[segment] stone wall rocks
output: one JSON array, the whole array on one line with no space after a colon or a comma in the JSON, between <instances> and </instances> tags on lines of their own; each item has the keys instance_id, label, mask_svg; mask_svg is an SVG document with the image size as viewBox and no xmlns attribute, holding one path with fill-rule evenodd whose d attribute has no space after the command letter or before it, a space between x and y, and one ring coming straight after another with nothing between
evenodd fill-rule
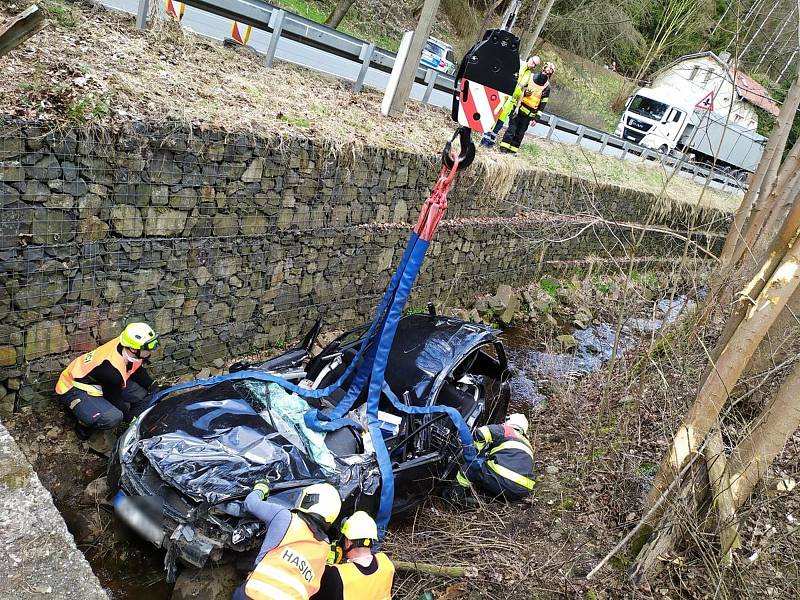
<instances>
[{"instance_id":1,"label":"stone wall rocks","mask_svg":"<svg viewBox=\"0 0 800 600\"><path fill-rule=\"evenodd\" d=\"M408 238L409 228L439 171L434 158L370 147L342 155L310 139L265 138L186 129L179 125L141 126L130 132L44 132L35 124L0 121L0 388L4 407L49 399L57 373L73 356L115 336L127 320L149 320L165 337L152 369L156 375L179 376L214 367L234 356L261 351L299 336L319 316L332 328L345 329L368 319ZM506 199L492 198L491 187L477 168L464 174L450 192L449 208L411 298L412 306L447 297L449 305L469 305L478 294L495 291L501 283L520 288L543 271L575 268L596 257L627 256L626 245L642 233L625 223L646 223L686 233L685 210L651 217L655 198L610 186L579 185L568 178L531 172L519 175ZM683 254L684 242L663 233L646 232L640 249L643 265L675 260ZM711 225L694 236L698 243L717 248L724 233L724 219L706 219ZM614 226L587 227L586 214L598 211ZM567 216L543 218L541 211Z\"/></svg>"}]
</instances>

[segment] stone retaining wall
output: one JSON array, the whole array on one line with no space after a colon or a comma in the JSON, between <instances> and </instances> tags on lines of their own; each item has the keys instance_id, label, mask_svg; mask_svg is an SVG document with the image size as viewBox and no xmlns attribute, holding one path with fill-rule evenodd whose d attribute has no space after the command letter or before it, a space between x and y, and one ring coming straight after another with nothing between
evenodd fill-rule
<instances>
[{"instance_id":1,"label":"stone retaining wall","mask_svg":"<svg viewBox=\"0 0 800 600\"><path fill-rule=\"evenodd\" d=\"M156 374L185 375L209 366L219 368L228 358L282 345L319 316L338 329L366 320L401 254L412 223L438 172L435 158L376 148L335 150L309 139L256 139L250 136L186 130L176 126L143 127L120 134L104 132L51 132L37 125L7 122L0 130L0 411L47 399L58 371L72 356L114 336L127 320L148 320L162 334L163 348L152 367ZM684 252L684 241L668 232L691 235L700 244L717 249L727 222L723 215L660 207L654 196L532 171L518 174L503 199L501 177L491 179L477 166L458 179L449 198L450 205L411 302L420 306L430 299L454 305L471 302L477 294L494 291L499 283L523 285L542 271L577 267L627 256L635 240L643 239L635 254L645 264L671 263Z\"/></svg>"}]
</instances>

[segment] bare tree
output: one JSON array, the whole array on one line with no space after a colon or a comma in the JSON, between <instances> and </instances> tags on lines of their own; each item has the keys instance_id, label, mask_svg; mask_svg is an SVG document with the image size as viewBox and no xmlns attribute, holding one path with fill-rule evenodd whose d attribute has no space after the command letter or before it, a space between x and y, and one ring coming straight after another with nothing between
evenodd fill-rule
<instances>
[{"instance_id":1,"label":"bare tree","mask_svg":"<svg viewBox=\"0 0 800 600\"><path fill-rule=\"evenodd\" d=\"M337 28L346 15L349 10L354 3L355 0L338 0L336 5L325 21L325 24L333 28Z\"/></svg>"}]
</instances>

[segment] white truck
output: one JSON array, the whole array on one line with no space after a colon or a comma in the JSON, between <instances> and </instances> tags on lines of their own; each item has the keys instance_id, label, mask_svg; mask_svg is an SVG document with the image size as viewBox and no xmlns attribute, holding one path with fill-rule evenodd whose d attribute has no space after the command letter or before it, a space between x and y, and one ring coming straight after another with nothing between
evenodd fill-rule
<instances>
[{"instance_id":1,"label":"white truck","mask_svg":"<svg viewBox=\"0 0 800 600\"><path fill-rule=\"evenodd\" d=\"M643 146L666 154L682 152L695 161L717 167L742 180L751 172L755 170L761 157L766 140L763 136L729 121L725 116L710 110L699 109L692 102L684 102L666 89L641 88L628 98L625 110L615 131L615 135Z\"/></svg>"}]
</instances>

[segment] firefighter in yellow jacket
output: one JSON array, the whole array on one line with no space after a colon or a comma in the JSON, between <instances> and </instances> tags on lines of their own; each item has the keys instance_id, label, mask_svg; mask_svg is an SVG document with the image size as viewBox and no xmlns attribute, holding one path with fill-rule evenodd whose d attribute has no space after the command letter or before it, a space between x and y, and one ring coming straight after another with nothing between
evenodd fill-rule
<instances>
[{"instance_id":1,"label":"firefighter in yellow jacket","mask_svg":"<svg viewBox=\"0 0 800 600\"><path fill-rule=\"evenodd\" d=\"M377 524L365 511L357 511L343 522L341 529L342 537L342 546L345 562L327 566L323 575L320 590L311 600L390 600L395 568L384 552L374 552L374 547L378 540Z\"/></svg>"},{"instance_id":2,"label":"firefighter in yellow jacket","mask_svg":"<svg viewBox=\"0 0 800 600\"><path fill-rule=\"evenodd\" d=\"M512 95L507 97L492 131L485 132L481 141L481 146L492 148L494 146L498 135L518 104L529 84L535 76L535 70L540 65L541 61L539 56L533 55L521 66L518 77L516 86Z\"/></svg>"},{"instance_id":3,"label":"firefighter in yellow jacket","mask_svg":"<svg viewBox=\"0 0 800 600\"><path fill-rule=\"evenodd\" d=\"M555 65L550 62L546 62L540 74L534 77L527 87L516 110L512 115L508 128L501 142L498 146L501 152L517 153L527 130L532 121L535 123L549 99L550 93L550 79L555 71Z\"/></svg>"},{"instance_id":4,"label":"firefighter in yellow jacket","mask_svg":"<svg viewBox=\"0 0 800 600\"><path fill-rule=\"evenodd\" d=\"M146 397L154 382L142 365L158 345L158 337L151 327L144 323L131 323L125 327L120 336L73 360L61 373L55 388L59 401L74 414L78 422L77 429L79 435L85 439L93 431L111 429L122 421L138 415L146 406Z\"/></svg>"},{"instance_id":5,"label":"firefighter in yellow jacket","mask_svg":"<svg viewBox=\"0 0 800 600\"><path fill-rule=\"evenodd\" d=\"M307 600L319 590L330 548L326 530L338 517L341 507L341 501L338 491L329 483L313 484L303 489L292 511L277 503L268 501L269 485L267 481L259 481L245 500L245 506L250 513L265 523L267 532L252 571L245 582L234 593L233 600Z\"/></svg>"},{"instance_id":6,"label":"firefighter in yellow jacket","mask_svg":"<svg viewBox=\"0 0 800 600\"><path fill-rule=\"evenodd\" d=\"M508 501L520 500L530 494L535 486L533 450L526 436L528 427L527 418L518 412L508 416L505 423L482 426L475 433L475 445L478 452L478 457L457 474L457 481L465 490L475 485L480 491L493 498L501 498Z\"/></svg>"}]
</instances>

